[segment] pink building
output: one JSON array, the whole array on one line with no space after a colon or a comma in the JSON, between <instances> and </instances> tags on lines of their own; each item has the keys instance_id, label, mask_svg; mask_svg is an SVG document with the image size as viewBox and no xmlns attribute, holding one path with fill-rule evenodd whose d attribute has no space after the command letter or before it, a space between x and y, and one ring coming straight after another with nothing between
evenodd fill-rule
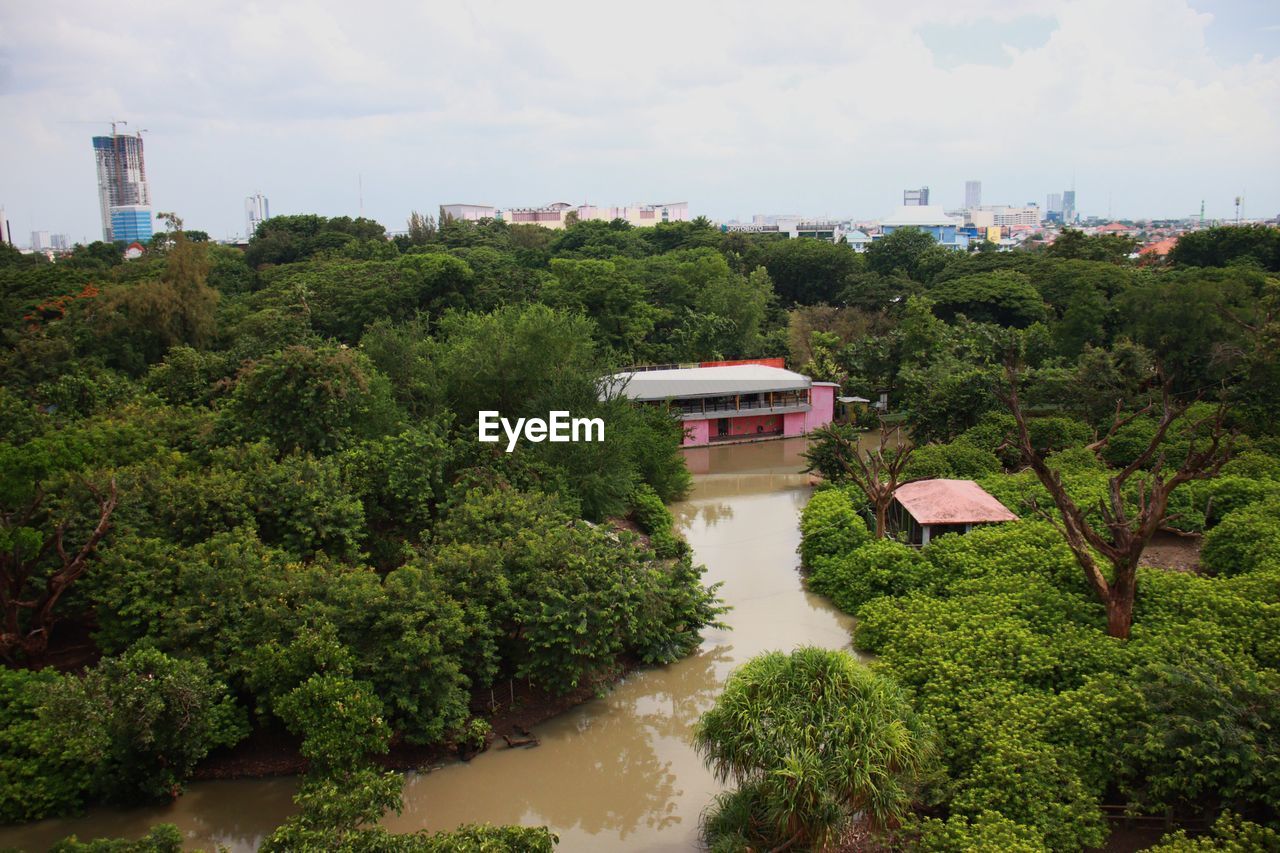
<instances>
[{"instance_id":1,"label":"pink building","mask_svg":"<svg viewBox=\"0 0 1280 853\"><path fill-rule=\"evenodd\" d=\"M668 406L680 416L686 429L685 446L803 435L832 421L837 384L812 381L809 377L766 363L746 363L717 366L697 366L668 369L641 370L615 375L613 381L622 395L641 403Z\"/></svg>"}]
</instances>

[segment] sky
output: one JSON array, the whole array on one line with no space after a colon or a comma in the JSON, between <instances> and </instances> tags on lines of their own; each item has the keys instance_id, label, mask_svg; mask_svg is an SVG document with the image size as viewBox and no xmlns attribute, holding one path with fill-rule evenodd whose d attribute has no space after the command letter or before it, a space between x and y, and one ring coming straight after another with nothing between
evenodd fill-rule
<instances>
[{"instance_id":1,"label":"sky","mask_svg":"<svg viewBox=\"0 0 1280 853\"><path fill-rule=\"evenodd\" d=\"M688 201L692 214L723 220L772 213L871 219L890 215L906 188L928 185L932 202L958 208L968 179L982 180L984 203L1022 204L1074 186L1081 214L1131 218L1193 215L1234 217L1233 198L1242 194L1245 217L1280 214L1280 4L1270 0L1139 0L914 2L556 2L331 2L327 0L181 3L70 2L0 5L0 200L20 245L34 229L94 240L101 234L91 138L119 119L143 134L154 209L174 212L219 239L244 233L244 197L265 193L275 214L367 215L398 231L413 209L432 214L442 202L532 206L557 201L598 204Z\"/></svg>"}]
</instances>

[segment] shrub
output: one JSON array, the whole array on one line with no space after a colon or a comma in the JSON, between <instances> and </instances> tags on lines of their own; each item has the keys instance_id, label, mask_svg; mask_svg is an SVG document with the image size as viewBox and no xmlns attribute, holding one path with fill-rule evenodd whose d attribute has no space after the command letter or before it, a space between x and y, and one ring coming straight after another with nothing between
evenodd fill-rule
<instances>
[{"instance_id":1,"label":"shrub","mask_svg":"<svg viewBox=\"0 0 1280 853\"><path fill-rule=\"evenodd\" d=\"M870 540L871 535L864 520L859 516L849 488L843 487L834 487L815 491L802 512L800 526L802 537L800 552L803 566L812 567L820 557L839 557L850 553Z\"/></svg>"},{"instance_id":2,"label":"shrub","mask_svg":"<svg viewBox=\"0 0 1280 853\"><path fill-rule=\"evenodd\" d=\"M1209 835L1190 839L1185 830L1179 830L1163 837L1160 843L1147 849L1149 853L1275 853L1280 850L1280 834L1275 829L1244 820L1238 815L1227 812L1222 814L1215 823Z\"/></svg>"},{"instance_id":3,"label":"shrub","mask_svg":"<svg viewBox=\"0 0 1280 853\"><path fill-rule=\"evenodd\" d=\"M78 763L62 761L57 755L57 733L39 720L38 711L41 700L50 687L58 682L59 676L52 670L28 671L0 667L0 823L22 822L70 812L79 807L89 782L87 769Z\"/></svg>"},{"instance_id":4,"label":"shrub","mask_svg":"<svg viewBox=\"0 0 1280 853\"><path fill-rule=\"evenodd\" d=\"M1000 574L1044 577L1060 589L1085 591L1083 573L1061 536L1051 525L1042 521L1018 521L974 527L968 534L944 536L932 541L922 552L930 565L929 574L941 589L959 580Z\"/></svg>"},{"instance_id":5,"label":"shrub","mask_svg":"<svg viewBox=\"0 0 1280 853\"><path fill-rule=\"evenodd\" d=\"M347 446L360 437L375 437L385 433L395 420L395 408L388 382L361 352L331 345L313 348L296 344L248 364L239 373L223 414L225 429L240 438L268 438L282 454L297 450L324 454Z\"/></svg>"},{"instance_id":6,"label":"shrub","mask_svg":"<svg viewBox=\"0 0 1280 853\"><path fill-rule=\"evenodd\" d=\"M818 558L809 579L810 589L827 596L844 611L852 613L865 603L879 596L902 595L928 586L932 583L930 568L917 550L890 539L876 539L853 551L840 556L825 556Z\"/></svg>"},{"instance_id":7,"label":"shrub","mask_svg":"<svg viewBox=\"0 0 1280 853\"><path fill-rule=\"evenodd\" d=\"M453 596L482 615L474 643L496 650L496 666L509 676L527 678L547 689L564 693L615 665L618 655L630 651L648 662L664 662L695 647L702 627L713 623L719 612L713 592L700 585L701 569L694 567L686 555L671 565L654 564L630 535L619 537L610 531L568 518L554 498L512 490L470 491L437 525L429 566L446 581Z\"/></svg>"},{"instance_id":8,"label":"shrub","mask_svg":"<svg viewBox=\"0 0 1280 853\"><path fill-rule=\"evenodd\" d=\"M1010 853L1044 853L1048 850L1040 833L1033 828L1014 822L998 812L984 811L972 820L962 815L953 815L945 821L934 818L922 820L919 827L918 850L922 853L965 853L982 850Z\"/></svg>"},{"instance_id":9,"label":"shrub","mask_svg":"<svg viewBox=\"0 0 1280 853\"><path fill-rule=\"evenodd\" d=\"M1253 504L1226 515L1221 522L1206 534L1201 554L1201 564L1203 568L1220 576L1228 576L1253 571L1268 563L1280 562L1280 500L1268 500L1262 503Z\"/></svg>"},{"instance_id":10,"label":"shrub","mask_svg":"<svg viewBox=\"0 0 1280 853\"><path fill-rule=\"evenodd\" d=\"M147 834L138 840L114 839L101 838L86 842L81 842L73 835L54 844L49 848L50 853L180 853L184 848L184 840L181 831L173 824L161 824L151 828Z\"/></svg>"},{"instance_id":11,"label":"shrub","mask_svg":"<svg viewBox=\"0 0 1280 853\"><path fill-rule=\"evenodd\" d=\"M663 558L673 558L678 556L687 548L674 532L674 520L670 512L652 487L643 483L633 491L631 502L631 517L644 533L650 535L650 541L658 557Z\"/></svg>"},{"instance_id":12,"label":"shrub","mask_svg":"<svg viewBox=\"0 0 1280 853\"><path fill-rule=\"evenodd\" d=\"M176 796L198 762L216 747L233 745L249 733L244 714L203 661L180 660L148 647L135 647L120 657L103 659L97 667L80 676L66 676L52 685L39 710L39 724L59 733L58 757L88 768L90 792L103 799L125 803Z\"/></svg>"},{"instance_id":13,"label":"shrub","mask_svg":"<svg viewBox=\"0 0 1280 853\"><path fill-rule=\"evenodd\" d=\"M309 761L309 772L325 774L356 766L370 754L386 752L392 732L381 715L382 703L370 683L330 674L316 674L277 702L277 712L290 731L302 737L301 755Z\"/></svg>"},{"instance_id":14,"label":"shrub","mask_svg":"<svg viewBox=\"0 0 1280 853\"><path fill-rule=\"evenodd\" d=\"M695 747L720 780L734 780L739 792L720 799L704 823L704 834L712 844L725 835L746 836L753 844L773 847L787 841L820 849L856 814L872 828L883 829L902 819L909 808L918 779L932 753L932 737L894 681L871 671L848 654L809 647L785 654L776 651L755 657L732 674L714 707L700 718L693 733ZM742 821L753 815L764 817L763 821Z\"/></svg>"},{"instance_id":15,"label":"shrub","mask_svg":"<svg viewBox=\"0 0 1280 853\"><path fill-rule=\"evenodd\" d=\"M1028 420L1028 431L1032 444L1040 453L1045 454L1062 451L1072 447L1084 444L1091 440L1093 433L1089 425L1078 420L1062 417L1038 417Z\"/></svg>"},{"instance_id":16,"label":"shrub","mask_svg":"<svg viewBox=\"0 0 1280 853\"><path fill-rule=\"evenodd\" d=\"M1135 724L1128 727L1121 746L1126 765L1124 789L1133 801L1150 810L1202 811L1223 803L1239 808L1264 807L1280 800L1280 722L1280 675L1270 670L1253 671L1247 660L1233 659L1177 645L1139 670L1132 681L1142 699L1142 710Z\"/></svg>"},{"instance_id":17,"label":"shrub","mask_svg":"<svg viewBox=\"0 0 1280 853\"><path fill-rule=\"evenodd\" d=\"M1001 462L993 453L962 440L958 440L947 444L930 444L918 447L913 451L905 473L909 478L929 479L938 478L961 479L975 479L1000 471Z\"/></svg>"},{"instance_id":18,"label":"shrub","mask_svg":"<svg viewBox=\"0 0 1280 853\"><path fill-rule=\"evenodd\" d=\"M1205 517L1205 526L1211 528L1232 512L1263 502L1269 497L1280 494L1280 481L1246 476L1219 476L1210 480L1193 484L1195 488L1191 489L1196 507Z\"/></svg>"}]
</instances>

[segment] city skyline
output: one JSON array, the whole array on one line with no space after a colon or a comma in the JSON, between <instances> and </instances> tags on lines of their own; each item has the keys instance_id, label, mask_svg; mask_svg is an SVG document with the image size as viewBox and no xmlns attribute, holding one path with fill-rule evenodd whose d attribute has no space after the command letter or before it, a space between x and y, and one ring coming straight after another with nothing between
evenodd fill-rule
<instances>
[{"instance_id":1,"label":"city skyline","mask_svg":"<svg viewBox=\"0 0 1280 853\"><path fill-rule=\"evenodd\" d=\"M552 202L614 204L649 198L688 198L692 214L727 220L778 210L873 219L893 213L904 187L929 186L933 203L960 209L967 180L981 180L984 204L1021 205L1075 187L1081 216L1136 218L1192 216L1204 198L1208 218L1235 218L1234 197L1244 195L1244 217L1271 217L1280 211L1280 175L1271 160L1280 146L1279 13L1260 3L1152 2L1129 4L976 4L963 9L927 3L907 11L835 5L799 20L772 5L726 17L715 7L618 11L443 6L428 15L412 6L382 5L383 14L345 15L336 6L183 10L137 4L107 16L98 3L76 3L35 17L0 11L0 104L13 152L0 194L16 234L45 230L93 240L98 213L85 137L107 133L111 116L145 129L153 210L172 210L218 239L245 230L244 198L261 189L278 213L369 216L398 231L411 210L433 214L438 204L461 201L532 207ZM99 72L120 49L140 59L134 73L117 78ZM918 87L956 92L954 99L903 98Z\"/></svg>"}]
</instances>

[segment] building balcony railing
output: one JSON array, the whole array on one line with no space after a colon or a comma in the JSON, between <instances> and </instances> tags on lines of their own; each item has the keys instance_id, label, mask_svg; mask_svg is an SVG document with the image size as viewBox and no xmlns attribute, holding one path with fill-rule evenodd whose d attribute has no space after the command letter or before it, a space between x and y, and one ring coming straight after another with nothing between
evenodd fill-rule
<instances>
[{"instance_id":1,"label":"building balcony railing","mask_svg":"<svg viewBox=\"0 0 1280 853\"><path fill-rule=\"evenodd\" d=\"M711 434L708 439L710 443L715 443L756 439L769 438L780 436L784 434L784 429L780 427L770 430L765 430L757 432L743 433Z\"/></svg>"},{"instance_id":2,"label":"building balcony railing","mask_svg":"<svg viewBox=\"0 0 1280 853\"><path fill-rule=\"evenodd\" d=\"M795 411L807 411L809 407L808 391L781 391L714 397L677 399L670 401L671 408L687 420L705 417L715 417L745 413L758 414L781 413Z\"/></svg>"}]
</instances>

